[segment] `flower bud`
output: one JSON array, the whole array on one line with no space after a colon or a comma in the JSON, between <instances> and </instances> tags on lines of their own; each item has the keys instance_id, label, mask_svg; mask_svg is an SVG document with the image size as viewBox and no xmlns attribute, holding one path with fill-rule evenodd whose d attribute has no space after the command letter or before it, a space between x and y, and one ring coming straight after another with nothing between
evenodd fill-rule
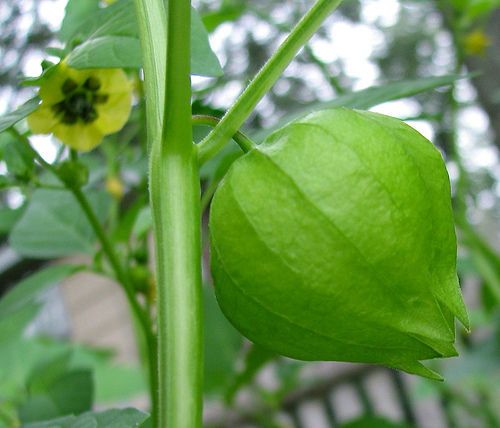
<instances>
[{"instance_id":1,"label":"flower bud","mask_svg":"<svg viewBox=\"0 0 500 428\"><path fill-rule=\"evenodd\" d=\"M378 114L341 108L317 112L289 124L269 137L265 142L236 161L216 192L212 203L210 220L212 269L217 297L223 312L242 333L257 344L286 356L303 360L331 360L380 364L436 379L441 377L422 365L419 360L456 355L454 317L468 327L468 319L456 276L456 240L450 198L450 183L443 160L438 150L419 133L399 120Z\"/></svg>"},{"instance_id":2,"label":"flower bud","mask_svg":"<svg viewBox=\"0 0 500 428\"><path fill-rule=\"evenodd\" d=\"M69 160L63 162L57 167L59 176L69 187L75 187L79 188L82 187L88 183L89 173L88 168L83 164L77 161Z\"/></svg>"}]
</instances>

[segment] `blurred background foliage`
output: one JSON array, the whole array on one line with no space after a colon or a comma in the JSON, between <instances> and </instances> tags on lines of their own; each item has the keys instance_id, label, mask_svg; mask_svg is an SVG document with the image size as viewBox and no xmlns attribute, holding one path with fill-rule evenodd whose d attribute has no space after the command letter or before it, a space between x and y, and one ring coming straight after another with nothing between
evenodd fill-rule
<instances>
[{"instance_id":1,"label":"blurred background foliage","mask_svg":"<svg viewBox=\"0 0 500 428\"><path fill-rule=\"evenodd\" d=\"M356 366L311 364L279 358L246 342L227 322L215 304L207 267L205 297L207 426L321 427L313 412L301 414L301 405L314 399L322 405L325 426L341 426L343 412L327 401L334 389L345 384L353 385L361 410L351 417L365 416L342 427L500 427L500 260L499 256L500 190L500 1L494 0L346 0L293 62L273 89L267 94L245 126L246 133L258 141L282 122L331 101L402 117L433 141L444 152L451 180L459 243L459 273L473 323L472 335L459 330L461 357L438 363L447 380L443 385L387 373L397 390L391 406L401 410L390 421L374 417L379 414L366 391L366 381L372 369ZM47 290L80 265L62 268L45 267L48 261L74 253L88 253L87 269L111 276L101 251L95 249L96 238L72 199L51 189L51 177L38 169L31 154L16 146L16 136L8 130L0 134L0 278L1 293L6 293L29 273L39 271L35 286L26 279L0 302L0 426L17 426L17 422L85 411L95 402L101 407L110 402L132 403L145 392L145 378L138 364L132 366L116 365L111 351L68 342L72 331L41 325L39 314L52 300ZM130 75L136 79L137 95L130 121L122 131L108 137L98 149L80 158L91 174L87 188L108 234L126 263L137 290L147 304L154 301L154 281L151 276L149 234L151 222L147 201L147 155L144 106L139 73L130 69ZM312 2L303 0L280 1L200 0L195 3L225 74L219 77L193 77L193 113L221 116ZM34 95L33 87L19 84L24 78L40 74L43 61L56 59L54 55L70 30L98 9L99 0L25 0L0 3L0 113L11 111ZM202 168L203 202L206 216L212 193L232 162L241 154L236 145L231 145ZM49 137L32 137L32 144L49 163L68 158L66 149ZM88 394L72 400L84 404L74 407L56 391L68 378ZM420 414L419 403L428 400L439 406L439 417ZM69 212L72 238L63 234L67 224L54 213ZM196 141L208 132L204 126L196 126ZM46 249L32 236L44 236ZM36 380L46 372L52 373L50 380ZM446 76L438 86L432 79L437 76ZM360 92L375 85L381 90ZM40 215L40 200L47 215Z\"/></svg>"}]
</instances>

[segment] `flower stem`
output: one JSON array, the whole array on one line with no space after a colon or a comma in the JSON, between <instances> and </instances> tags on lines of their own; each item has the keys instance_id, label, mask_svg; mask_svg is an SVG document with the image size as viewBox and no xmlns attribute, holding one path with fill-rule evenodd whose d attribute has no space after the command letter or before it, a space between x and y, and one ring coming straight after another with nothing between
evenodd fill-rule
<instances>
[{"instance_id":1,"label":"flower stem","mask_svg":"<svg viewBox=\"0 0 500 428\"><path fill-rule=\"evenodd\" d=\"M232 137L232 138L240 147L245 153L251 150L256 147L255 143L248 137L242 132L238 130ZM192 118L192 125L205 125L209 126L213 128L219 125L220 119L216 117L208 115L193 115Z\"/></svg>"},{"instance_id":2,"label":"flower stem","mask_svg":"<svg viewBox=\"0 0 500 428\"><path fill-rule=\"evenodd\" d=\"M220 122L198 146L198 156L201 165L214 156L229 140L241 126L264 95L268 92L297 53L308 41L331 12L336 9L342 0L318 0L315 4L299 22L278 49L267 62L224 116Z\"/></svg>"},{"instance_id":3,"label":"flower stem","mask_svg":"<svg viewBox=\"0 0 500 428\"><path fill-rule=\"evenodd\" d=\"M18 132L15 128L10 128L11 133L24 144L41 166L56 176L74 196L80 206L96 235L101 245L103 251L108 259L117 280L121 285L124 291L129 305L135 317L139 324L141 332L148 348L148 371L150 379L150 396L151 400L152 414L155 414L157 406L156 392L157 388L156 368L156 339L148 315L140 305L136 298L132 283L121 264L119 259L107 235L99 221L92 207L84 193L80 188L75 186L67 187L67 183L61 178L57 169L51 164L43 159L39 153L32 148L28 138L24 135ZM74 160L78 159L75 151L72 156Z\"/></svg>"},{"instance_id":4,"label":"flower stem","mask_svg":"<svg viewBox=\"0 0 500 428\"><path fill-rule=\"evenodd\" d=\"M150 18L152 12L162 12L163 0L135 0L143 49L145 78L150 146L150 194L153 218L158 291L158 351L159 407L158 427L181 428L201 428L202 410L202 370L203 366L202 343L200 210L200 186L196 146L192 143L190 64L190 2L185 0L171 0L166 3L166 23ZM165 51L157 51L162 48L162 40L157 35L165 34L165 30L154 26L166 25L166 57L164 62ZM156 104L166 99L163 109ZM161 76L165 78L164 84L160 83Z\"/></svg>"}]
</instances>

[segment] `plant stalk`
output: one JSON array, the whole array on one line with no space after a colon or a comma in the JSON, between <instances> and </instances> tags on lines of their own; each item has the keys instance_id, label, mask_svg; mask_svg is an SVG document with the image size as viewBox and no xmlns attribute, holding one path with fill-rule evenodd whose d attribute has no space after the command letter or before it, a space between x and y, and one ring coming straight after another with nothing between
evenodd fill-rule
<instances>
[{"instance_id":1,"label":"plant stalk","mask_svg":"<svg viewBox=\"0 0 500 428\"><path fill-rule=\"evenodd\" d=\"M153 218L158 292L158 356L159 402L158 427L179 428L201 428L202 412L202 372L203 364L202 341L200 203L200 186L196 146L192 143L190 64L190 3L185 0L169 0L164 6L162 0L135 0L143 48L148 118L148 128L150 143L150 194ZM163 6L166 12L166 30L155 26L162 25L161 20L150 15L155 12L160 13ZM166 34L166 47L160 38L156 34ZM160 124L156 116L161 113ZM163 108L156 103L164 102Z\"/></svg>"},{"instance_id":2,"label":"plant stalk","mask_svg":"<svg viewBox=\"0 0 500 428\"><path fill-rule=\"evenodd\" d=\"M232 137L251 113L260 100L271 88L285 69L294 58L299 50L304 46L327 17L338 7L342 0L318 0L315 4L299 22L278 49L267 62L224 116L220 122L198 146L198 154L200 165L214 156Z\"/></svg>"}]
</instances>

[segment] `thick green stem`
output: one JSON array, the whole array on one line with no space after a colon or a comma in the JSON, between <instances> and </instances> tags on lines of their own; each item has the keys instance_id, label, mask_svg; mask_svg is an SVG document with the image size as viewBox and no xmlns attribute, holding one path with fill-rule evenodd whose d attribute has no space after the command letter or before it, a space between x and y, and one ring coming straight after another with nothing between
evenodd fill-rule
<instances>
[{"instance_id":1,"label":"thick green stem","mask_svg":"<svg viewBox=\"0 0 500 428\"><path fill-rule=\"evenodd\" d=\"M161 11L162 0L136 0L143 49L146 90L150 147L150 192L154 226L158 291L158 352L159 404L158 427L179 428L195 428L201 426L202 412L202 371L203 365L202 342L201 274L200 211L200 188L196 147L192 142L190 86L190 3L185 0L168 0L166 8L166 53L157 50L162 49L162 41L154 37L161 22L147 19L153 11ZM163 113L162 123L158 124L158 117L150 117ZM167 100L163 108L155 104ZM164 29L159 28L157 34L165 34ZM160 69L157 65L164 65L166 69ZM165 80L163 86L161 79L162 75Z\"/></svg>"},{"instance_id":2,"label":"thick green stem","mask_svg":"<svg viewBox=\"0 0 500 428\"><path fill-rule=\"evenodd\" d=\"M315 4L299 22L286 39L251 82L218 124L212 131L198 146L200 165L215 155L229 140L233 136L253 110L262 97L268 92L297 53L308 41L331 12L338 7L342 0L318 0Z\"/></svg>"}]
</instances>

